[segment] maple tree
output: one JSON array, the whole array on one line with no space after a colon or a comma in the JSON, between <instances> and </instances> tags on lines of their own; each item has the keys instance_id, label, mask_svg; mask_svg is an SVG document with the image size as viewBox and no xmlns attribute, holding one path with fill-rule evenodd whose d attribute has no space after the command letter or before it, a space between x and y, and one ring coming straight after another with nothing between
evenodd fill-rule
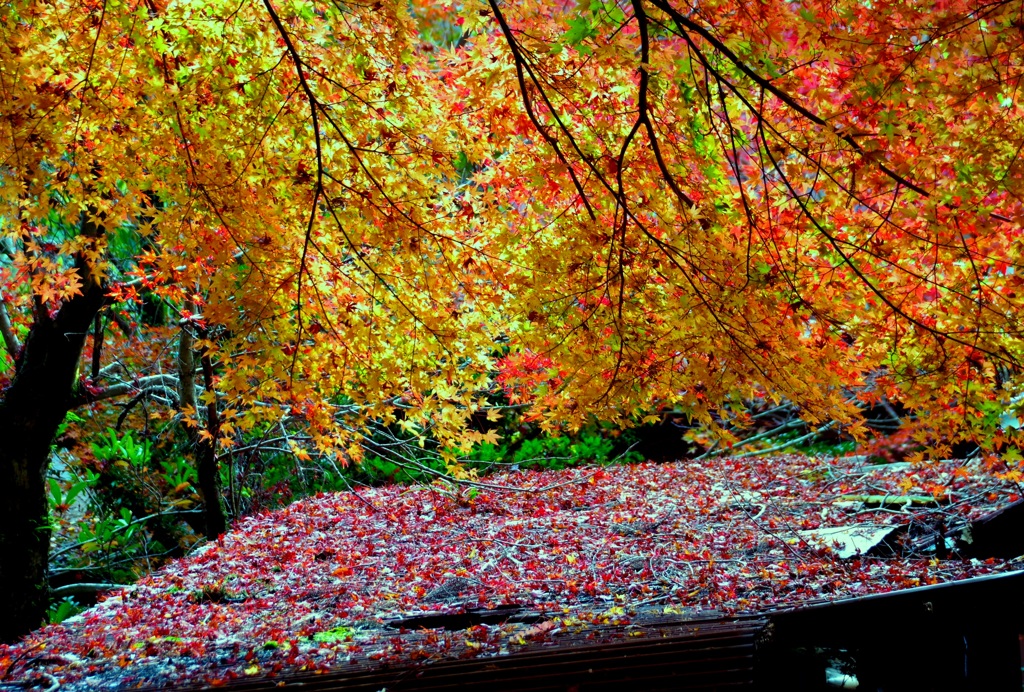
<instances>
[{"instance_id":1,"label":"maple tree","mask_svg":"<svg viewBox=\"0 0 1024 692\"><path fill-rule=\"evenodd\" d=\"M858 436L858 404L897 399L920 413L916 435L940 457L961 437L991 450L1014 442L1018 407L1020 189L1022 26L1018 3L986 2L708 2L693 7L664 0L570 3L324 3L23 0L0 9L0 72L4 103L0 197L4 250L0 321L8 367L0 414L0 542L0 587L7 596L0 638L10 639L38 625L46 603L47 515L45 477L51 440L70 408L104 400L158 400L188 429L211 537L223 531L217 455L245 434L261 434L284 419L302 422L310 439L292 451L358 463L365 426L372 421L437 441L447 462L494 436L467 425L498 387L545 429L576 429L596 416L624 425L669 408L720 430L746 420L745 400L760 397L793 401L808 424L835 424ZM119 306L142 304L149 295L169 305L179 327L160 334L178 355L141 379L102 365L106 326ZM83 350L94 367L79 373Z\"/></svg>"}]
</instances>

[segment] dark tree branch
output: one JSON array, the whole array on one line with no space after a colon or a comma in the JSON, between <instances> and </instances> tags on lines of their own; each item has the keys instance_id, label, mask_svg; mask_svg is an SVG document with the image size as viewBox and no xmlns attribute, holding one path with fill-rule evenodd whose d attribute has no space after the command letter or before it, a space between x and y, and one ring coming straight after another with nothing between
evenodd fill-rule
<instances>
[{"instance_id":1,"label":"dark tree branch","mask_svg":"<svg viewBox=\"0 0 1024 692\"><path fill-rule=\"evenodd\" d=\"M324 168L319 116L320 105L306 78L303 62L289 34L270 0L264 0L264 4L282 40L291 59L302 90L308 103L314 137L316 166L316 175L308 222L305 231L297 278L296 314L298 327L295 339L296 343L302 340L304 326L302 316L302 285L313 229L315 224L319 200L324 194ZM292 355L291 372L293 376L300 349L296 348Z\"/></svg>"},{"instance_id":2,"label":"dark tree branch","mask_svg":"<svg viewBox=\"0 0 1024 692\"><path fill-rule=\"evenodd\" d=\"M648 102L649 86L649 74L648 67L650 60L649 24L647 15L640 0L633 0L634 14L637 20L639 33L641 41L641 59L639 69L640 78L638 100L638 122L643 124L647 132L649 141L662 177L682 204L690 208L695 208L696 204L691 197L682 191L674 177L669 171L661 151L653 124L650 117L650 107Z\"/></svg>"},{"instance_id":3,"label":"dark tree branch","mask_svg":"<svg viewBox=\"0 0 1024 692\"><path fill-rule=\"evenodd\" d=\"M97 314L94 321L92 341L93 345L90 376L92 380L97 380L101 367L101 361L104 333L104 329L103 318L101 314Z\"/></svg>"},{"instance_id":4,"label":"dark tree branch","mask_svg":"<svg viewBox=\"0 0 1024 692\"><path fill-rule=\"evenodd\" d=\"M521 95L528 117L537 131L554 151L558 159L566 168L577 191L591 219L596 220L596 214L592 207L588 197L571 164L561 149L557 140L539 120L534 111L525 79L524 70L528 72L533 82L543 97L543 91L531 69L526 61L509 25L497 4L497 0L489 0L489 4L498 21L507 44L512 52ZM553 107L548 102L548 106L557 121ZM577 153L582 155L577 146Z\"/></svg>"}]
</instances>

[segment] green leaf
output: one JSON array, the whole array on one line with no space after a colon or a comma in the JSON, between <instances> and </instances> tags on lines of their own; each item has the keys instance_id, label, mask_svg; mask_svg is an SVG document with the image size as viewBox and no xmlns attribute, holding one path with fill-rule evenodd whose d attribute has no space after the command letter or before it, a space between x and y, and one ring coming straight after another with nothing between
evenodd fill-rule
<instances>
[{"instance_id":1,"label":"green leaf","mask_svg":"<svg viewBox=\"0 0 1024 692\"><path fill-rule=\"evenodd\" d=\"M58 480L50 477L49 481L51 501L52 506L62 504L62 492L60 484Z\"/></svg>"},{"instance_id":2,"label":"green leaf","mask_svg":"<svg viewBox=\"0 0 1024 692\"><path fill-rule=\"evenodd\" d=\"M352 628L343 626L330 630L313 634L313 640L320 643L332 643L345 641L353 638L354 631Z\"/></svg>"},{"instance_id":3,"label":"green leaf","mask_svg":"<svg viewBox=\"0 0 1024 692\"><path fill-rule=\"evenodd\" d=\"M596 32L587 18L581 16L569 21L569 30L562 36L562 42L571 45L576 46L589 37L596 35Z\"/></svg>"},{"instance_id":4,"label":"green leaf","mask_svg":"<svg viewBox=\"0 0 1024 692\"><path fill-rule=\"evenodd\" d=\"M467 179L472 176L474 167L464 150L460 150L453 164L456 171L462 179Z\"/></svg>"},{"instance_id":5,"label":"green leaf","mask_svg":"<svg viewBox=\"0 0 1024 692\"><path fill-rule=\"evenodd\" d=\"M48 610L48 616L50 623L54 624L59 623L66 619L75 615L85 609L77 603L75 599L69 597L58 603L55 607Z\"/></svg>"},{"instance_id":6,"label":"green leaf","mask_svg":"<svg viewBox=\"0 0 1024 692\"><path fill-rule=\"evenodd\" d=\"M798 15L803 19L808 22L813 23L817 23L818 19L814 13L810 10L805 8L798 9Z\"/></svg>"},{"instance_id":7,"label":"green leaf","mask_svg":"<svg viewBox=\"0 0 1024 692\"><path fill-rule=\"evenodd\" d=\"M592 0L590 4L590 10L594 17L596 24L607 23L617 26L625 22L626 18L624 13L614 1Z\"/></svg>"}]
</instances>

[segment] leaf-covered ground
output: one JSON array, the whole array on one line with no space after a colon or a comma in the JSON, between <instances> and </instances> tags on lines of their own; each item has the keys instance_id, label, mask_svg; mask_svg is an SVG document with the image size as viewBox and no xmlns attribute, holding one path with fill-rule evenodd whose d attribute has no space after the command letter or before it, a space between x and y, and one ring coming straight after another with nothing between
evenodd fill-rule
<instances>
[{"instance_id":1,"label":"leaf-covered ground","mask_svg":"<svg viewBox=\"0 0 1024 692\"><path fill-rule=\"evenodd\" d=\"M0 690L36 687L71 690L226 682L236 678L500 654L604 622L626 627L638 613L737 612L893 590L1015 569L1014 561L964 559L953 550L947 559L935 560L935 528L941 523L952 536L965 521L1017 499L1015 485L997 480L973 461L871 466L856 458L827 460L789 455L541 472L512 472L490 477L480 490L391 486L308 498L279 511L243 519L225 538L108 597L82 615L38 631L16 646L0 648ZM534 616L530 621L478 624L461 631L397 625L394 621L428 613L456 613L474 609L515 609ZM876 543L886 526L903 527L867 554L840 558ZM858 531L833 533L827 529L852 526ZM513 493L498 486L529 489Z\"/></svg>"}]
</instances>

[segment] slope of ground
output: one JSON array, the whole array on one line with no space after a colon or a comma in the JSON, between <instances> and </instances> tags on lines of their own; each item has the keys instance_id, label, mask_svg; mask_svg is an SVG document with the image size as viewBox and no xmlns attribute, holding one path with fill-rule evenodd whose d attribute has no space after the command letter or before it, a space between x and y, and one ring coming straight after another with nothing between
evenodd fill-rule
<instances>
[{"instance_id":1,"label":"slope of ground","mask_svg":"<svg viewBox=\"0 0 1024 692\"><path fill-rule=\"evenodd\" d=\"M858 458L822 459L787 455L539 472L510 472L487 478L480 488L390 486L308 498L279 511L246 518L221 540L118 592L79 616L38 631L16 646L0 647L0 690L32 688L73 690L222 683L238 678L493 655L515 651L561 632L610 623L626 629L639 614L733 613L886 591L1017 569L1016 561L967 559L957 552L953 541L967 521L1017 500L1016 486L987 472L978 461L873 466Z\"/></svg>"}]
</instances>

